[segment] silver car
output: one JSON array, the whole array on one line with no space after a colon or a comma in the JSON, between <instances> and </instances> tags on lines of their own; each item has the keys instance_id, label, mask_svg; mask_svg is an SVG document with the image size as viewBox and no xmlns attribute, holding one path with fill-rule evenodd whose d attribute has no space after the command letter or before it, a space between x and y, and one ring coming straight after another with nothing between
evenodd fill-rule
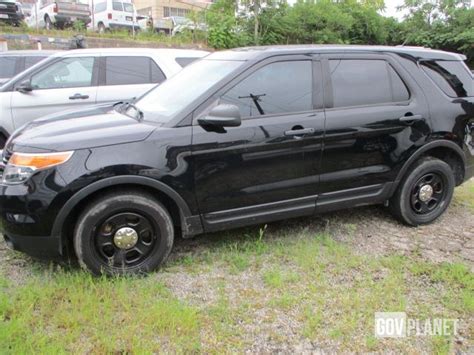
<instances>
[{"instance_id":1,"label":"silver car","mask_svg":"<svg viewBox=\"0 0 474 355\"><path fill-rule=\"evenodd\" d=\"M180 71L184 66L197 59L206 56L209 52L193 50L169 49L118 48L114 49L87 49L65 52L54 55L17 76L0 88L0 147L4 146L5 141L14 130L28 122L44 116L66 110L81 108L98 104L122 101L128 101L143 94L158 84Z\"/></svg>"}]
</instances>

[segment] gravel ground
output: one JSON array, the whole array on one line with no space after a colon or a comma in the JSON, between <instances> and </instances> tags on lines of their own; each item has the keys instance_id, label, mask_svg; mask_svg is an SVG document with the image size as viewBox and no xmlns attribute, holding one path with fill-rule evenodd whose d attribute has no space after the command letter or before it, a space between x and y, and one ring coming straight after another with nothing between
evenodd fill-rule
<instances>
[{"instance_id":1,"label":"gravel ground","mask_svg":"<svg viewBox=\"0 0 474 355\"><path fill-rule=\"evenodd\" d=\"M466 264L474 273L474 210L456 199L445 214L433 224L416 228L404 226L394 219L386 209L380 206L363 207L310 217L284 221L269 224L264 238L279 238L293 234L325 234L350 247L359 254L380 256L399 254L411 256L436 263L447 262L460 262ZM192 258L213 251L219 244L222 234L210 234L187 240L178 239L166 269L152 276L165 283L177 298L205 310L219 303L220 295L225 294L231 308L242 307L242 300L257 300L263 304L268 304L267 293L262 277L269 267L275 267L275 262L270 266L264 264L258 268L252 267L234 274L230 273L228 268L212 267L206 268L201 265L198 271L194 270ZM302 337L302 323L298 316L301 312L298 306L281 309L257 306L251 322L242 320L238 326L238 332L245 334L238 340L245 343L245 351L249 353L317 353L337 352L339 344L332 340L316 343ZM9 251L3 241L0 244L0 271L16 284L23 284L38 269L42 270L56 267L50 264L33 260L21 254ZM462 335L457 338L455 349L468 354L474 345L470 330L473 319L469 319ZM216 334L209 328L203 329L201 335L204 340L203 352L212 351L215 345L222 347ZM426 339L419 338L413 345L412 352L424 352L430 346L425 343ZM425 292L422 280L414 280L412 293ZM258 226L235 231L236 235L247 233L258 234ZM343 279L334 281L346 286L351 284L351 275L343 275ZM190 265L182 262L187 258L191 258ZM397 351L395 346L391 351ZM384 275L374 276L383 278Z\"/></svg>"}]
</instances>

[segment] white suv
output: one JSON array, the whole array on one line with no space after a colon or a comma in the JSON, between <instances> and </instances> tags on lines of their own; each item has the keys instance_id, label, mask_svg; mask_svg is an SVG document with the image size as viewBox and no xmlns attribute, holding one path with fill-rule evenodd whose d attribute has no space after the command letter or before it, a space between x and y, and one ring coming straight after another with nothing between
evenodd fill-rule
<instances>
[{"instance_id":1,"label":"white suv","mask_svg":"<svg viewBox=\"0 0 474 355\"><path fill-rule=\"evenodd\" d=\"M0 89L0 147L3 147L6 139L14 130L28 122L46 115L62 111L105 103L123 101L128 101L140 96L158 84L180 71L184 66L197 59L206 56L209 52L194 50L168 49L146 49L138 48L128 49L89 49L77 50L55 54L13 78Z\"/></svg>"}]
</instances>

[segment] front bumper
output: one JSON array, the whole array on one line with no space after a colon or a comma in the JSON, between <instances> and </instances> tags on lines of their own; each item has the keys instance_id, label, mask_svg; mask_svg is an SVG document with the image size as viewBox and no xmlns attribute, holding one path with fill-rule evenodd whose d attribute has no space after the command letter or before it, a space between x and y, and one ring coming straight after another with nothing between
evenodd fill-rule
<instances>
[{"instance_id":1,"label":"front bumper","mask_svg":"<svg viewBox=\"0 0 474 355\"><path fill-rule=\"evenodd\" d=\"M8 234L2 235L6 243L11 249L25 253L34 257L51 259L52 258L58 258L62 257L62 247L60 238L49 236L30 236Z\"/></svg>"},{"instance_id":2,"label":"front bumper","mask_svg":"<svg viewBox=\"0 0 474 355\"><path fill-rule=\"evenodd\" d=\"M36 257L57 257L64 254L60 235L52 235L52 228L60 206L54 206L53 200L57 197L57 192L62 187L58 183L58 176L51 172L44 171L35 176L27 184L11 185L6 185L0 184L0 232L9 246L14 249Z\"/></svg>"}]
</instances>

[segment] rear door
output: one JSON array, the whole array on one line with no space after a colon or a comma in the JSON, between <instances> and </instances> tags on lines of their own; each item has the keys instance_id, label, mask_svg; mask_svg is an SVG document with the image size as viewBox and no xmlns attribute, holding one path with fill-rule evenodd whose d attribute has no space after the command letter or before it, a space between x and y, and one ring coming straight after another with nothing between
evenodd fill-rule
<instances>
[{"instance_id":1,"label":"rear door","mask_svg":"<svg viewBox=\"0 0 474 355\"><path fill-rule=\"evenodd\" d=\"M128 101L138 97L166 79L165 75L152 58L145 56L106 56L101 59L100 72L100 84L97 96L97 102L100 103L124 101Z\"/></svg>"},{"instance_id":2,"label":"rear door","mask_svg":"<svg viewBox=\"0 0 474 355\"><path fill-rule=\"evenodd\" d=\"M350 54L339 55L335 54L322 57L326 83L325 99L326 105L326 115L324 149L321 173L321 191L323 195L318 202L320 206L338 202L346 206L352 198L363 204L364 196L373 201L377 198L384 199L390 184L395 179L397 168L406 156L408 148L421 144L430 130L429 121L429 110L422 91L398 62L390 55L366 55Z\"/></svg>"},{"instance_id":3,"label":"rear door","mask_svg":"<svg viewBox=\"0 0 474 355\"><path fill-rule=\"evenodd\" d=\"M269 215L277 219L278 213L289 216L313 213L318 189L324 118L322 104L320 63L306 56L288 56L270 60L258 64L241 75L214 97L203 112L195 116L195 120L214 106L221 103L238 105L242 116L242 126L228 128L222 133L207 131L196 123L193 129L193 160L195 175L195 191L200 211L204 216L206 230L220 229L222 225L245 223L252 216L268 220Z\"/></svg>"},{"instance_id":4,"label":"rear door","mask_svg":"<svg viewBox=\"0 0 474 355\"><path fill-rule=\"evenodd\" d=\"M63 58L50 64L35 73L28 79L34 91L27 93L22 93L16 90L12 94L11 105L14 124L16 128L27 122L46 115L62 111L86 106L95 104L97 91L97 66L95 57L72 57L68 58Z\"/></svg>"}]
</instances>

